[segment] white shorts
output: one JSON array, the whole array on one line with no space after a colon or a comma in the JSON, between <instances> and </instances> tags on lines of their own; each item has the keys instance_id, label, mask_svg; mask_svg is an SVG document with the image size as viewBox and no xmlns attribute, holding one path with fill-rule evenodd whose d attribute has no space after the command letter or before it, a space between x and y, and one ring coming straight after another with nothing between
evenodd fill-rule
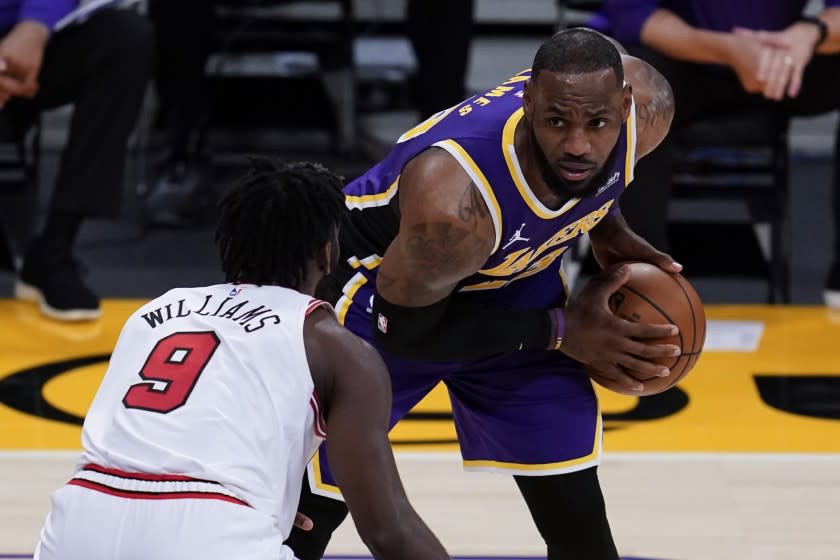
<instances>
[{"instance_id":1,"label":"white shorts","mask_svg":"<svg viewBox=\"0 0 840 560\"><path fill-rule=\"evenodd\" d=\"M283 536L275 524L272 516L240 503L204 497L179 497L177 492L160 492L160 486L177 487L178 483L132 482L133 487L145 485L143 490L122 490L122 496L103 491L96 483L86 486L74 485L78 478L52 494L52 509L48 515L34 556L34 560L229 560L233 558L245 560L295 560L291 549L283 545Z\"/></svg>"}]
</instances>

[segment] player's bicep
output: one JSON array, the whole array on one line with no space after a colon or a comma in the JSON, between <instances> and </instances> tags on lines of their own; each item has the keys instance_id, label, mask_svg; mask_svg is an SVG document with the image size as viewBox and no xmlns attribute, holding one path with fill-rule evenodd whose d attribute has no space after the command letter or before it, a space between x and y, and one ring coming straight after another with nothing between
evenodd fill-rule
<instances>
[{"instance_id":1,"label":"player's bicep","mask_svg":"<svg viewBox=\"0 0 840 560\"><path fill-rule=\"evenodd\" d=\"M629 56L622 56L626 81L632 86L636 109L637 137L636 157L637 161L654 150L667 135L674 116L675 104L673 92L669 83L665 77L651 65L637 58Z\"/></svg>"},{"instance_id":2,"label":"player's bicep","mask_svg":"<svg viewBox=\"0 0 840 560\"><path fill-rule=\"evenodd\" d=\"M387 249L377 275L377 288L380 294L390 302L404 306L415 307L433 304L450 294L458 282L479 270L492 251L496 235L494 223L482 195L456 161L442 150L434 149L420 156L406 167L400 179L400 206L401 216L399 233Z\"/></svg>"}]
</instances>

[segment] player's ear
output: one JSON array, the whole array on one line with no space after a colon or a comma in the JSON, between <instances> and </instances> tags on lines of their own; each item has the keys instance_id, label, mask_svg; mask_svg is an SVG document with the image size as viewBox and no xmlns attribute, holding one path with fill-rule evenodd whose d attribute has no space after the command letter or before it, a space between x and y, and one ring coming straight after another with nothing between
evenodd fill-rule
<instances>
[{"instance_id":1,"label":"player's ear","mask_svg":"<svg viewBox=\"0 0 840 560\"><path fill-rule=\"evenodd\" d=\"M525 82L523 90L523 111L526 118L532 114L533 101L533 97L531 93L531 89L533 88L533 77Z\"/></svg>"},{"instance_id":2,"label":"player's ear","mask_svg":"<svg viewBox=\"0 0 840 560\"><path fill-rule=\"evenodd\" d=\"M625 82L623 89L622 96L622 120L625 121L629 118L632 107L632 85Z\"/></svg>"},{"instance_id":3,"label":"player's ear","mask_svg":"<svg viewBox=\"0 0 840 560\"><path fill-rule=\"evenodd\" d=\"M340 252L340 248L337 236L332 240L327 242L320 250L317 260L319 270L326 276L330 274L336 270Z\"/></svg>"},{"instance_id":4,"label":"player's ear","mask_svg":"<svg viewBox=\"0 0 840 560\"><path fill-rule=\"evenodd\" d=\"M319 271L325 276L330 274L334 267L333 258L332 260L334 241L329 241L323 245L316 256L316 263Z\"/></svg>"}]
</instances>

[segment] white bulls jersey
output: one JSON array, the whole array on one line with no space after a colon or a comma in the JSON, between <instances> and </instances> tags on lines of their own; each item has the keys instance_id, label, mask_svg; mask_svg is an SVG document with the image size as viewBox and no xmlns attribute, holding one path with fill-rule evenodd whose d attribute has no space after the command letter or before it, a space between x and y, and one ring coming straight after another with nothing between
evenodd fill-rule
<instances>
[{"instance_id":1,"label":"white bulls jersey","mask_svg":"<svg viewBox=\"0 0 840 560\"><path fill-rule=\"evenodd\" d=\"M324 302L282 287L226 284L200 288L175 289L143 306L128 319L118 340L107 371L86 418L82 436L84 451L78 473L70 484L118 497L159 503L166 498L193 498L218 507L220 502L232 502L272 517L283 543L293 524L306 464L326 435L304 349L303 328L305 316Z\"/></svg>"}]
</instances>

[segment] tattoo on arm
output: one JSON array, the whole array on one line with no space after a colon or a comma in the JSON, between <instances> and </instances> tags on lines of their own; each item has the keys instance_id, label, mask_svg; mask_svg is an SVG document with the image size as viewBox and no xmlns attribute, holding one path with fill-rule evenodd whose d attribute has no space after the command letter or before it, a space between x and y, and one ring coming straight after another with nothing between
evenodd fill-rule
<instances>
[{"instance_id":1,"label":"tattoo on arm","mask_svg":"<svg viewBox=\"0 0 840 560\"><path fill-rule=\"evenodd\" d=\"M637 160L650 152L658 146L668 133L674 116L675 102L673 92L666 78L648 63L640 61L633 75L634 85L638 84L636 100L636 112L638 128L637 135L638 140L636 156Z\"/></svg>"},{"instance_id":2,"label":"tattoo on arm","mask_svg":"<svg viewBox=\"0 0 840 560\"><path fill-rule=\"evenodd\" d=\"M653 128L664 123L667 127L673 118L675 105L672 89L665 77L646 62L642 67L645 75L642 79L649 89L650 95L649 99L637 106L637 118L643 122L643 126Z\"/></svg>"},{"instance_id":3,"label":"tattoo on arm","mask_svg":"<svg viewBox=\"0 0 840 560\"><path fill-rule=\"evenodd\" d=\"M409 305L428 300L433 292L442 298L459 281L478 270L492 249L492 228L487 227L490 214L480 193L476 187L469 185L458 202L457 212L449 219L423 221L409 225L399 233L402 240L398 260L395 268L382 264L377 275L377 286L380 292L391 297L393 302Z\"/></svg>"},{"instance_id":4,"label":"tattoo on arm","mask_svg":"<svg viewBox=\"0 0 840 560\"><path fill-rule=\"evenodd\" d=\"M459 218L465 223L469 224L473 232L478 226L478 221L485 219L488 215L486 205L478 189L475 185L471 184L464 193L461 199L459 207Z\"/></svg>"}]
</instances>

